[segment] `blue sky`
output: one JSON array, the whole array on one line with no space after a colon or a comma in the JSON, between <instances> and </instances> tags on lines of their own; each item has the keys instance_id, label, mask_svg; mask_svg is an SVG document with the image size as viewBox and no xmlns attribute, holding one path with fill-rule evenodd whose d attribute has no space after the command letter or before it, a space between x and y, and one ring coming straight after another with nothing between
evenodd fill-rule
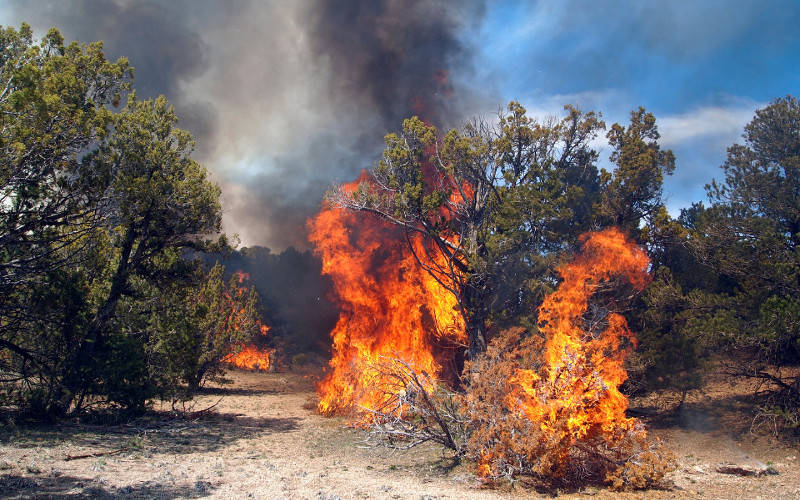
<instances>
[{"instance_id":1,"label":"blue sky","mask_svg":"<svg viewBox=\"0 0 800 500\"><path fill-rule=\"evenodd\" d=\"M425 108L437 125L457 125L462 119L477 115L489 117L510 100L520 100L533 116L559 115L566 103L602 113L607 124L627 122L630 112L642 105L657 116L662 145L676 152L676 173L665 181L666 204L673 216L693 202L705 200L704 185L720 173L727 147L738 140L756 109L785 94L800 95L800 0L543 0L539 1L441 0L240 0L230 3L213 0L0 0L0 24L17 26L27 20L38 35L57 25L69 40L104 40L107 57L128 56L136 70L135 86L141 98L164 93L176 107L181 124L197 137L197 158L206 165L222 188L224 230L240 234L243 245L266 245L277 251L289 245L306 246L304 223L317 212L324 192L333 184L353 180L363 168L373 166L380 155L383 134L399 127L401 119ZM609 147L598 139L602 166L608 166Z\"/></svg>"},{"instance_id":2,"label":"blue sky","mask_svg":"<svg viewBox=\"0 0 800 500\"><path fill-rule=\"evenodd\" d=\"M676 152L677 166L674 176L666 181L665 190L671 212L705 198L703 185L718 174L727 146L740 139L743 126L753 117L753 111L777 97L800 92L800 1L699 0L693 1L567 1L491 2L484 22L474 35L480 77L496 85L498 93L506 99L518 99L530 109L542 113L556 113L562 104L571 103L603 112L607 123L623 122L631 110L641 105L656 114L662 133L662 143Z\"/></svg>"}]
</instances>

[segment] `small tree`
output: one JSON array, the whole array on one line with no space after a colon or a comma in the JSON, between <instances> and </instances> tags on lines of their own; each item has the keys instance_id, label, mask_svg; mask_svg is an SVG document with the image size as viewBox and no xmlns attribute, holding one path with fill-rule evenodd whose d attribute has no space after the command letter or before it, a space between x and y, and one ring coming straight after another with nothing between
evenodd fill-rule
<instances>
[{"instance_id":1,"label":"small tree","mask_svg":"<svg viewBox=\"0 0 800 500\"><path fill-rule=\"evenodd\" d=\"M153 365L162 381L160 385L167 396L175 398L190 397L207 380L219 380L224 373L223 361L225 357L259 335L261 326L257 295L254 288L243 286L242 276L234 272L227 284L224 279L225 268L217 263L207 272L198 273L198 281L168 293L160 292L159 296L168 299L151 314L149 327L152 332L149 342L149 349L155 358Z\"/></svg>"},{"instance_id":2,"label":"small tree","mask_svg":"<svg viewBox=\"0 0 800 500\"><path fill-rule=\"evenodd\" d=\"M27 402L39 412L62 413L82 407L88 400L104 399L135 409L143 409L144 401L155 393L146 347L150 331L142 326L141 315L153 309L152 289L188 280L195 267L185 259L184 249L225 248L224 238L214 243L209 238L220 231L219 188L207 180L207 171L191 159L192 136L176 127L177 117L164 98L139 102L131 91L125 108L115 114L113 110L129 87L131 69L124 58L112 63L105 60L101 43L66 45L55 28L37 45L28 26L23 24L20 30L0 29L0 146L4 153L0 158L0 385L13 403Z\"/></svg>"},{"instance_id":3,"label":"small tree","mask_svg":"<svg viewBox=\"0 0 800 500\"><path fill-rule=\"evenodd\" d=\"M642 489L658 485L675 466L673 455L658 442L648 442L643 424L638 422L631 426L617 426L606 434L591 432L583 435L576 431L580 406L596 404L596 394L592 389L593 384L601 385L591 371L581 372L587 389L576 408L563 407L541 421L534 420L513 405L519 396L520 370L541 373L540 353L543 347L540 338L529 334L520 328L508 329L493 339L484 355L468 364L465 371L470 387L465 399L464 415L472 432L467 446L466 456L478 464L478 474L490 481L528 478L535 485L550 488L575 488L588 484L608 484L614 489ZM534 379L532 388L539 397L557 400L574 388L565 386L568 375L558 377ZM584 369L578 366L564 366L563 370Z\"/></svg>"},{"instance_id":4,"label":"small tree","mask_svg":"<svg viewBox=\"0 0 800 500\"><path fill-rule=\"evenodd\" d=\"M107 284L97 296L98 305L84 338L75 352L65 376L65 390L61 398L61 408L68 409L75 396L91 385L91 373L84 369L96 361L95 350L116 327L113 322L118 303L135 290L136 281L155 282L174 279L184 266L174 253L189 248L201 250L214 248L207 236L219 232L221 219L219 187L207 181L207 171L190 157L193 146L191 135L175 127L177 119L173 109L162 96L155 100L138 101L134 93L129 96L127 105L115 119L114 133L106 144L91 155L90 162L95 168L105 169L110 173L109 198L112 202L107 219L107 229L113 248Z\"/></svg>"}]
</instances>

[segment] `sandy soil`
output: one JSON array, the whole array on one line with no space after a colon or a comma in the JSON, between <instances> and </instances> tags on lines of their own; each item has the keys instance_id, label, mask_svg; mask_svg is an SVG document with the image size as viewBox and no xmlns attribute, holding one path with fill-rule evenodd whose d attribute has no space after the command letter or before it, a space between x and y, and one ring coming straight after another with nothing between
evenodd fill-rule
<instances>
[{"instance_id":1,"label":"sandy soil","mask_svg":"<svg viewBox=\"0 0 800 500\"><path fill-rule=\"evenodd\" d=\"M193 420L167 418L165 413L124 425L94 426L75 422L19 427L7 422L0 427L0 498L303 498L316 499L385 498L389 499L540 498L538 493L510 486L495 490L482 488L467 465L455 465L432 446L400 454L362 446L362 432L347 428L341 419L320 417L312 409L313 387L302 375L235 372L232 388L208 390L197 402L197 410L220 400L214 412ZM651 435L660 436L678 457L679 469L670 476L673 486L667 490L627 493L616 493L594 488L559 495L565 498L698 498L800 498L800 453L792 445L749 433L749 417L743 417L747 398L727 390L696 395L685 411L672 418L650 418ZM724 463L773 466L780 474L754 478L718 473L715 468ZM661 400L635 401L643 415ZM114 454L74 459L69 457L110 452Z\"/></svg>"}]
</instances>

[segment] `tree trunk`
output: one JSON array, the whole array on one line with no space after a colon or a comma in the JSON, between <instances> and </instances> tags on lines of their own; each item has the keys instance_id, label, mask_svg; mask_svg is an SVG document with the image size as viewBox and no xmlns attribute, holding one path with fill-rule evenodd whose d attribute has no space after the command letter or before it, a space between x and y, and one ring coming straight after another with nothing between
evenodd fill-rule
<instances>
[{"instance_id":1,"label":"tree trunk","mask_svg":"<svg viewBox=\"0 0 800 500\"><path fill-rule=\"evenodd\" d=\"M485 318L478 319L472 314L467 321L466 328L469 344L467 355L468 359L472 359L486 351L486 337Z\"/></svg>"},{"instance_id":2,"label":"tree trunk","mask_svg":"<svg viewBox=\"0 0 800 500\"><path fill-rule=\"evenodd\" d=\"M60 392L57 405L59 413L67 413L75 395L85 388L87 382L83 373L98 343L102 338L102 331L115 312L116 306L122 296L127 283L132 265L130 259L136 237L135 230L128 228L123 244L118 265L113 277L108 295L96 313L87 333L66 372L64 376L63 388Z\"/></svg>"},{"instance_id":3,"label":"tree trunk","mask_svg":"<svg viewBox=\"0 0 800 500\"><path fill-rule=\"evenodd\" d=\"M469 344L467 355L468 359L472 359L486 351L486 327L488 312L486 305L486 294L485 287L480 283L470 283L465 288L462 298L462 310L464 311L466 332Z\"/></svg>"}]
</instances>

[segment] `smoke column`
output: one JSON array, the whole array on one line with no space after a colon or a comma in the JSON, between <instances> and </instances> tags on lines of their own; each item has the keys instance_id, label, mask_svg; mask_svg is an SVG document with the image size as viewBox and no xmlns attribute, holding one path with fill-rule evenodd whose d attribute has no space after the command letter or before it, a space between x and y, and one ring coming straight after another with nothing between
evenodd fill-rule
<instances>
[{"instance_id":1,"label":"smoke column","mask_svg":"<svg viewBox=\"0 0 800 500\"><path fill-rule=\"evenodd\" d=\"M128 57L135 69L134 85L141 99L164 93L175 106L183 127L193 133L197 142L196 157L211 170L223 190L224 224L227 233L239 233L244 245L264 245L279 250L288 246L307 247L305 220L318 211L323 192L334 183L350 181L377 160L385 133L399 128L401 120L415 113L440 126L452 126L476 112L476 103L486 98L468 86L472 68L467 34L479 25L486 10L480 0L455 3L425 0L265 2L246 0L229 3L195 0L134 1L130 0L10 0L2 24L16 26L26 20L41 37L51 25L59 28L67 39L86 42L103 39L107 58Z\"/></svg>"}]
</instances>

